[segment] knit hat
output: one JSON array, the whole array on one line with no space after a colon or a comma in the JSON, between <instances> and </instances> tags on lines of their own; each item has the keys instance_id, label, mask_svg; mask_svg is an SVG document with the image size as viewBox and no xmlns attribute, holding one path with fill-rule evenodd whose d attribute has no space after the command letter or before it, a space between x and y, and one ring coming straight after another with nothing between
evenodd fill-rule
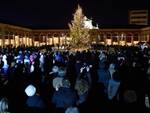
<instances>
[{"instance_id":1,"label":"knit hat","mask_svg":"<svg viewBox=\"0 0 150 113\"><path fill-rule=\"evenodd\" d=\"M65 113L79 113L79 111L77 107L70 107L66 109Z\"/></svg>"},{"instance_id":2,"label":"knit hat","mask_svg":"<svg viewBox=\"0 0 150 113\"><path fill-rule=\"evenodd\" d=\"M26 95L29 96L34 96L36 92L36 88L32 85L28 85L25 90Z\"/></svg>"}]
</instances>

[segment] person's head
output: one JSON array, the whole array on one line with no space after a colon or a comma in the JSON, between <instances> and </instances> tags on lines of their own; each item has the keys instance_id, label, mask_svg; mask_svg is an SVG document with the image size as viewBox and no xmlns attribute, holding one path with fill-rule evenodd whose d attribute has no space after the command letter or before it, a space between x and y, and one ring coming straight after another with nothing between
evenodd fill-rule
<instances>
[{"instance_id":1,"label":"person's head","mask_svg":"<svg viewBox=\"0 0 150 113\"><path fill-rule=\"evenodd\" d=\"M112 63L109 65L109 69L114 70L115 69L115 65L116 64Z\"/></svg>"},{"instance_id":2,"label":"person's head","mask_svg":"<svg viewBox=\"0 0 150 113\"><path fill-rule=\"evenodd\" d=\"M62 84L63 78L59 77L55 77L57 78L54 78L52 84L53 84L53 88L57 91L60 90L58 89L64 85Z\"/></svg>"},{"instance_id":3,"label":"person's head","mask_svg":"<svg viewBox=\"0 0 150 113\"><path fill-rule=\"evenodd\" d=\"M22 51L20 49L19 54L22 54Z\"/></svg>"},{"instance_id":4,"label":"person's head","mask_svg":"<svg viewBox=\"0 0 150 113\"><path fill-rule=\"evenodd\" d=\"M8 102L7 98L2 98L0 101L0 113L4 113L8 111Z\"/></svg>"},{"instance_id":5,"label":"person's head","mask_svg":"<svg viewBox=\"0 0 150 113\"><path fill-rule=\"evenodd\" d=\"M149 66L150 64L150 58L147 63Z\"/></svg>"},{"instance_id":6,"label":"person's head","mask_svg":"<svg viewBox=\"0 0 150 113\"><path fill-rule=\"evenodd\" d=\"M66 75L66 68L62 67L61 66L58 70L58 76L63 77Z\"/></svg>"},{"instance_id":7,"label":"person's head","mask_svg":"<svg viewBox=\"0 0 150 113\"><path fill-rule=\"evenodd\" d=\"M11 66L9 67L15 67L16 63L13 61L12 63L11 61Z\"/></svg>"},{"instance_id":8,"label":"person's head","mask_svg":"<svg viewBox=\"0 0 150 113\"><path fill-rule=\"evenodd\" d=\"M7 56L5 55L3 55L2 61L5 62L7 60Z\"/></svg>"},{"instance_id":9,"label":"person's head","mask_svg":"<svg viewBox=\"0 0 150 113\"><path fill-rule=\"evenodd\" d=\"M89 86L87 82L88 81L86 81L82 79L81 80L77 80L75 87L75 91L76 89L79 96L84 94L85 93L89 90Z\"/></svg>"},{"instance_id":10,"label":"person's head","mask_svg":"<svg viewBox=\"0 0 150 113\"><path fill-rule=\"evenodd\" d=\"M59 69L59 67L57 66L53 66L52 71L53 73L57 73Z\"/></svg>"},{"instance_id":11,"label":"person's head","mask_svg":"<svg viewBox=\"0 0 150 113\"><path fill-rule=\"evenodd\" d=\"M120 77L118 70L117 70L113 73L112 78L113 76L113 80L118 81L122 80L121 79L121 75Z\"/></svg>"},{"instance_id":12,"label":"person's head","mask_svg":"<svg viewBox=\"0 0 150 113\"><path fill-rule=\"evenodd\" d=\"M149 80L150 78L150 67L148 67L146 71L146 73Z\"/></svg>"},{"instance_id":13,"label":"person's head","mask_svg":"<svg viewBox=\"0 0 150 113\"><path fill-rule=\"evenodd\" d=\"M70 88L71 84L69 80L67 79L63 79L62 82L62 87L69 88Z\"/></svg>"},{"instance_id":14,"label":"person's head","mask_svg":"<svg viewBox=\"0 0 150 113\"><path fill-rule=\"evenodd\" d=\"M77 107L70 107L66 109L65 113L79 113L79 111Z\"/></svg>"},{"instance_id":15,"label":"person's head","mask_svg":"<svg viewBox=\"0 0 150 113\"><path fill-rule=\"evenodd\" d=\"M124 101L127 103L133 103L137 101L137 95L134 90L126 90L124 93Z\"/></svg>"},{"instance_id":16,"label":"person's head","mask_svg":"<svg viewBox=\"0 0 150 113\"><path fill-rule=\"evenodd\" d=\"M69 80L68 79L60 78L62 77L57 77L53 79L53 86L57 92L59 89L59 88L63 87L68 88L70 88L71 84Z\"/></svg>"},{"instance_id":17,"label":"person's head","mask_svg":"<svg viewBox=\"0 0 150 113\"><path fill-rule=\"evenodd\" d=\"M36 93L36 88L31 84L27 86L25 90L26 95L30 97L30 96L34 96Z\"/></svg>"},{"instance_id":18,"label":"person's head","mask_svg":"<svg viewBox=\"0 0 150 113\"><path fill-rule=\"evenodd\" d=\"M136 67L136 62L132 62L132 67Z\"/></svg>"}]
</instances>

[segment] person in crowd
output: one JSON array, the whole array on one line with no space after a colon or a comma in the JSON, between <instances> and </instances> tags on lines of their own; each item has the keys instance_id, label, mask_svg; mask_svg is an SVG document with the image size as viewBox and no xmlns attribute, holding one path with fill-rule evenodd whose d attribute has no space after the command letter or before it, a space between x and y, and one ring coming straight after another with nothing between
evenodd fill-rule
<instances>
[{"instance_id":1,"label":"person in crowd","mask_svg":"<svg viewBox=\"0 0 150 113\"><path fill-rule=\"evenodd\" d=\"M97 45L94 50L81 51L63 50L56 50L51 47L53 46L31 47L23 47L25 46L0 48L0 79L1 83L0 88L4 90L0 94L3 97L8 97L10 104L9 108L15 113L19 112L19 113L27 107L30 112L33 105L38 109L42 109L42 112L47 111L47 112L68 113L76 113L80 111L80 113L88 112L101 113L107 113L116 112L120 113L125 112L135 112L136 110L144 112L148 111L148 104L150 96L149 82L150 52L150 48L145 48L141 50L141 47L115 46L105 46ZM24 90L29 83L30 94L32 91L33 95L31 96L25 96ZM6 80L3 75L8 75Z\"/></svg>"},{"instance_id":2,"label":"person in crowd","mask_svg":"<svg viewBox=\"0 0 150 113\"><path fill-rule=\"evenodd\" d=\"M119 91L121 79L120 80L119 74L117 70L116 69L114 73L113 71L110 81L109 79L108 90L108 92L107 93L110 104L110 112L114 113L113 112L119 113L117 112L119 112L118 108L119 104L118 95L119 97ZM112 65L111 63L110 66Z\"/></svg>"},{"instance_id":3,"label":"person in crowd","mask_svg":"<svg viewBox=\"0 0 150 113\"><path fill-rule=\"evenodd\" d=\"M28 97L26 101L27 109L28 107L28 112L33 112L37 111L40 112L38 111L42 112L42 110L43 110L45 106L44 102L39 93L38 93L36 88L34 88L36 87L31 84L27 86L25 90L25 92Z\"/></svg>"},{"instance_id":4,"label":"person in crowd","mask_svg":"<svg viewBox=\"0 0 150 113\"><path fill-rule=\"evenodd\" d=\"M79 113L79 111L77 107L70 107L66 109L65 113Z\"/></svg>"},{"instance_id":5,"label":"person in crowd","mask_svg":"<svg viewBox=\"0 0 150 113\"><path fill-rule=\"evenodd\" d=\"M0 103L0 113L9 113L8 110L9 112L8 105L9 105L8 100L7 98L1 98Z\"/></svg>"},{"instance_id":6,"label":"person in crowd","mask_svg":"<svg viewBox=\"0 0 150 113\"><path fill-rule=\"evenodd\" d=\"M108 87L108 83L111 76L110 75L109 71L108 70L108 66L107 57L102 51L99 56L99 67L97 71L98 75L98 81L99 83L103 83L105 87L105 91L107 91Z\"/></svg>"},{"instance_id":7,"label":"person in crowd","mask_svg":"<svg viewBox=\"0 0 150 113\"><path fill-rule=\"evenodd\" d=\"M2 58L3 64L1 71L1 73L5 76L9 75L8 74L9 66L7 60L7 56L4 54Z\"/></svg>"},{"instance_id":8,"label":"person in crowd","mask_svg":"<svg viewBox=\"0 0 150 113\"><path fill-rule=\"evenodd\" d=\"M66 79L61 79L55 78L54 80L58 79L56 80L58 81L53 82L54 88L57 90L55 90L53 95L52 97L52 101L56 109L55 111L58 113L63 113L67 108L72 106L76 106L76 105L78 98L75 90L70 87L70 82ZM59 83L54 83L57 82Z\"/></svg>"}]
</instances>

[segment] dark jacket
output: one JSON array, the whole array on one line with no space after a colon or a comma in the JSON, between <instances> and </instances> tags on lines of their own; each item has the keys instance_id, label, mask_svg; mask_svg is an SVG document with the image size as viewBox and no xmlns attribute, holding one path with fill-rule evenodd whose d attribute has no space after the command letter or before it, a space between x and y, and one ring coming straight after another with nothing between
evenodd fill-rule
<instances>
[{"instance_id":1,"label":"dark jacket","mask_svg":"<svg viewBox=\"0 0 150 113\"><path fill-rule=\"evenodd\" d=\"M52 102L55 104L56 108L65 108L76 105L77 98L77 94L76 94L75 90L74 90L70 88L66 88L62 87L57 91L55 91L52 98Z\"/></svg>"}]
</instances>

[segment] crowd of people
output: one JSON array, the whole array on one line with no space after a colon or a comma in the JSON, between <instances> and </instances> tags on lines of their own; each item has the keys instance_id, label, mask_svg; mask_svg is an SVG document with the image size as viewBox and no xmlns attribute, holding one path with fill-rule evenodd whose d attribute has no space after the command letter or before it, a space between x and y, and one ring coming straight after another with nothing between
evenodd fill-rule
<instances>
[{"instance_id":1,"label":"crowd of people","mask_svg":"<svg viewBox=\"0 0 150 113\"><path fill-rule=\"evenodd\" d=\"M0 113L8 112L15 113L83 113L119 113L134 112L138 111L142 113L148 113L150 110L150 48L133 47L121 46L99 46L99 49L78 51L66 50L55 50L51 47L20 47L14 48L10 47L4 48L0 48Z\"/></svg>"}]
</instances>

